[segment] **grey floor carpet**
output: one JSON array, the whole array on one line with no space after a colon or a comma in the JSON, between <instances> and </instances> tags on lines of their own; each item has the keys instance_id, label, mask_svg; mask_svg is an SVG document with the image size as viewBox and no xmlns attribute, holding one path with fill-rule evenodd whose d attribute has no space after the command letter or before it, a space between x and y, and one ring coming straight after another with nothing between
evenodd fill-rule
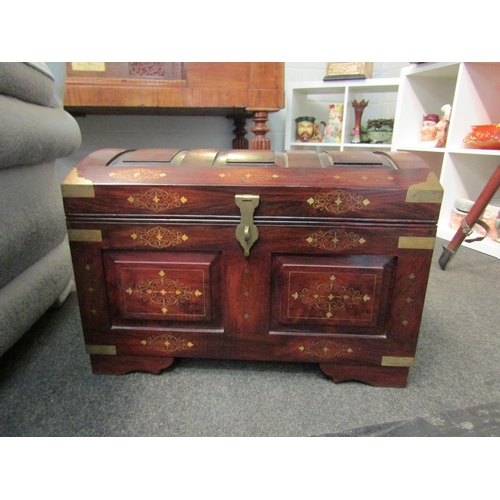
<instances>
[{"instance_id":1,"label":"grey floor carpet","mask_svg":"<svg viewBox=\"0 0 500 500\"><path fill-rule=\"evenodd\" d=\"M444 272L437 264L444 242L437 240L415 365L410 371L408 386L404 389L376 388L357 382L337 384L325 378L316 365L181 359L159 375L135 373L124 376L98 376L92 374L84 347L76 296L73 292L60 309L49 311L0 361L0 436L422 436L500 436L500 261L462 246Z\"/></svg>"}]
</instances>

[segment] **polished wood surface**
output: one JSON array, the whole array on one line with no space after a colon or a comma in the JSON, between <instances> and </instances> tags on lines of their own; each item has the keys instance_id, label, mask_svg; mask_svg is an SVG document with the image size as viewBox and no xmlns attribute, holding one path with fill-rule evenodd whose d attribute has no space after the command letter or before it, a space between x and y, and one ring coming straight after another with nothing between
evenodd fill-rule
<instances>
[{"instance_id":1,"label":"polished wood surface","mask_svg":"<svg viewBox=\"0 0 500 500\"><path fill-rule=\"evenodd\" d=\"M358 380L372 385L404 387L415 353L431 260L442 191L433 173L415 156L408 154L279 153L270 151L101 150L83 160L62 186L85 340L95 373L125 373L139 369L156 373L177 357L193 357L318 363L324 373L335 381ZM252 220L259 234L247 258L234 230L245 219L235 201L236 194L259 196Z\"/></svg>"},{"instance_id":2,"label":"polished wood surface","mask_svg":"<svg viewBox=\"0 0 500 500\"><path fill-rule=\"evenodd\" d=\"M268 114L284 108L284 63L268 62L199 63L195 62L179 63L111 63L107 62L84 66L80 63L67 63L67 74L64 107L71 114L149 114L182 115L219 115L232 117L238 130L233 147L238 150L247 144L241 141L241 119L250 113L255 121L253 129L255 136L250 143L251 149L270 149L270 140L266 138Z\"/></svg>"}]
</instances>

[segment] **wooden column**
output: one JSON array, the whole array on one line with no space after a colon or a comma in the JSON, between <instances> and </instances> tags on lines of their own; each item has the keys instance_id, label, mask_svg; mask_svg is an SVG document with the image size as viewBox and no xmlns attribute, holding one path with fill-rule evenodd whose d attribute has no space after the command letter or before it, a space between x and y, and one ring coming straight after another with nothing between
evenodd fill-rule
<instances>
[{"instance_id":1,"label":"wooden column","mask_svg":"<svg viewBox=\"0 0 500 500\"><path fill-rule=\"evenodd\" d=\"M247 132L246 128L246 120L251 117L251 114L233 114L235 115L230 115L226 118L233 120L235 128L233 131L235 137L232 142L232 148L239 150L249 150L249 142L246 136Z\"/></svg>"},{"instance_id":2,"label":"wooden column","mask_svg":"<svg viewBox=\"0 0 500 500\"><path fill-rule=\"evenodd\" d=\"M256 125L250 130L256 135L251 141L250 150L271 150L271 140L265 136L270 129L266 124L268 120L268 111L254 111L252 119Z\"/></svg>"}]
</instances>

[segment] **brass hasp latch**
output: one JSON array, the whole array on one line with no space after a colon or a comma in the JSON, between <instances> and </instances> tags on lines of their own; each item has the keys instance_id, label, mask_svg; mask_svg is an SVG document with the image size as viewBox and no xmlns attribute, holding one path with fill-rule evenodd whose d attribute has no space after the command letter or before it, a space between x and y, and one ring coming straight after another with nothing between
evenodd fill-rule
<instances>
[{"instance_id":1,"label":"brass hasp latch","mask_svg":"<svg viewBox=\"0 0 500 500\"><path fill-rule=\"evenodd\" d=\"M253 217L255 209L259 204L259 195L235 195L235 204L240 208L241 218L240 224L237 226L235 235L244 250L244 255L248 257L252 246L257 240L259 236L258 230L254 223Z\"/></svg>"}]
</instances>

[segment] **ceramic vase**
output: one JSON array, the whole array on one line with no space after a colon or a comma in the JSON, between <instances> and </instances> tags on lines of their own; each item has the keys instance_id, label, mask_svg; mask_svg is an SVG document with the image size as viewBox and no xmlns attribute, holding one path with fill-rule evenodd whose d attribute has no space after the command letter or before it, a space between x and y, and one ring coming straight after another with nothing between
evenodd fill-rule
<instances>
[{"instance_id":1,"label":"ceramic vase","mask_svg":"<svg viewBox=\"0 0 500 500\"><path fill-rule=\"evenodd\" d=\"M341 104L331 104L329 107L329 113L328 122L325 128L323 139L324 143L341 143L342 130L343 110L344 106Z\"/></svg>"}]
</instances>

